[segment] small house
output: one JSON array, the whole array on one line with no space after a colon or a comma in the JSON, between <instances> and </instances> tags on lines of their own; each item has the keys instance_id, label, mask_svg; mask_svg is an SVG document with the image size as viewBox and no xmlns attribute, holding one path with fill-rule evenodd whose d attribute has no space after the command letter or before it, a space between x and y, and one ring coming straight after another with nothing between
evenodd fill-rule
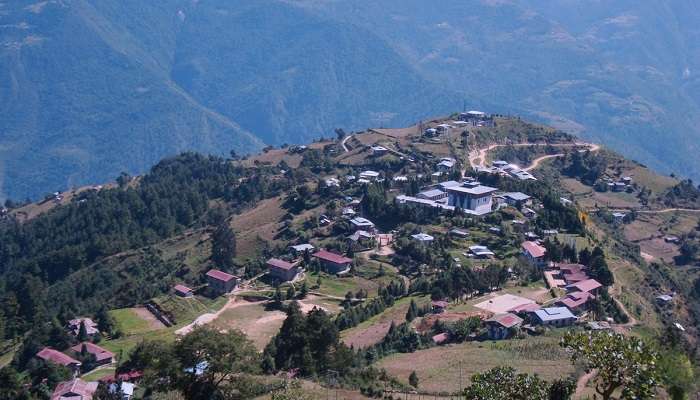
<instances>
[{"instance_id":1,"label":"small house","mask_svg":"<svg viewBox=\"0 0 700 400\"><path fill-rule=\"evenodd\" d=\"M45 362L63 366L67 368L73 372L73 374L78 374L82 365L80 361L76 360L69 356L50 347L46 347L37 353L35 357Z\"/></svg>"},{"instance_id":2,"label":"small house","mask_svg":"<svg viewBox=\"0 0 700 400\"><path fill-rule=\"evenodd\" d=\"M445 199L449 196L446 192L439 189L431 189L418 193L416 196L417 198L435 201Z\"/></svg>"},{"instance_id":3,"label":"small house","mask_svg":"<svg viewBox=\"0 0 700 400\"><path fill-rule=\"evenodd\" d=\"M430 235L423 233L419 233L411 236L413 240L414 240L423 245L426 245L430 244L434 241L434 237Z\"/></svg>"},{"instance_id":4,"label":"small house","mask_svg":"<svg viewBox=\"0 0 700 400\"><path fill-rule=\"evenodd\" d=\"M626 213L619 212L615 212L613 213L612 214L613 222L616 224L621 224L623 223L626 216Z\"/></svg>"},{"instance_id":5,"label":"small house","mask_svg":"<svg viewBox=\"0 0 700 400\"><path fill-rule=\"evenodd\" d=\"M232 291L236 286L239 279L235 276L216 269L211 269L206 274L207 281L210 288L214 293L219 295L228 293Z\"/></svg>"},{"instance_id":6,"label":"small house","mask_svg":"<svg viewBox=\"0 0 700 400\"><path fill-rule=\"evenodd\" d=\"M293 281L297 277L300 272L299 266L299 262L291 263L280 259L274 258L270 258L266 263L267 268L268 266L269 275L273 278L284 282L289 281Z\"/></svg>"},{"instance_id":7,"label":"small house","mask_svg":"<svg viewBox=\"0 0 700 400\"><path fill-rule=\"evenodd\" d=\"M594 279L588 279L571 284L566 287L567 291L572 292L578 291L583 292L589 292L596 297L602 285L601 283Z\"/></svg>"},{"instance_id":8,"label":"small house","mask_svg":"<svg viewBox=\"0 0 700 400\"><path fill-rule=\"evenodd\" d=\"M97 345L90 342L84 342L71 347L71 351L78 356L90 357L93 363L98 366L110 364L116 362L115 354Z\"/></svg>"},{"instance_id":9,"label":"small house","mask_svg":"<svg viewBox=\"0 0 700 400\"><path fill-rule=\"evenodd\" d=\"M386 147L378 145L372 145L371 148L372 155L376 157L382 156L388 153L389 150Z\"/></svg>"},{"instance_id":10,"label":"small house","mask_svg":"<svg viewBox=\"0 0 700 400\"><path fill-rule=\"evenodd\" d=\"M92 400L98 388L98 382L86 382L78 378L76 378L69 381L62 382L57 385L52 394L50 400Z\"/></svg>"},{"instance_id":11,"label":"small house","mask_svg":"<svg viewBox=\"0 0 700 400\"><path fill-rule=\"evenodd\" d=\"M493 258L495 255L488 247L479 245L473 245L475 246L470 246L469 249L470 253L475 257L481 259L486 259Z\"/></svg>"},{"instance_id":12,"label":"small house","mask_svg":"<svg viewBox=\"0 0 700 400\"><path fill-rule=\"evenodd\" d=\"M308 243L304 243L306 244L302 244L290 246L290 248L295 256L300 256L306 253L306 252L310 252L314 250L314 246Z\"/></svg>"},{"instance_id":13,"label":"small house","mask_svg":"<svg viewBox=\"0 0 700 400\"><path fill-rule=\"evenodd\" d=\"M326 188L335 188L340 187L340 183L339 179L335 178L329 178L324 181Z\"/></svg>"},{"instance_id":14,"label":"small house","mask_svg":"<svg viewBox=\"0 0 700 400\"><path fill-rule=\"evenodd\" d=\"M535 323L545 326L563 327L572 325L578 318L566 307L550 307L548 308L543 308L534 312Z\"/></svg>"},{"instance_id":15,"label":"small house","mask_svg":"<svg viewBox=\"0 0 700 400\"><path fill-rule=\"evenodd\" d=\"M489 339L494 340L502 340L512 336L513 332L519 328L523 322L523 319L512 313L504 313L495 315L491 318L486 320L485 322L488 332Z\"/></svg>"},{"instance_id":16,"label":"small house","mask_svg":"<svg viewBox=\"0 0 700 400\"><path fill-rule=\"evenodd\" d=\"M379 176L380 176L379 172L374 171L370 170L360 172L359 177L360 179L364 179L371 182L374 181L378 180Z\"/></svg>"},{"instance_id":17,"label":"small house","mask_svg":"<svg viewBox=\"0 0 700 400\"><path fill-rule=\"evenodd\" d=\"M539 266L543 266L545 262L546 249L544 247L533 241L526 241L521 244L522 249L522 253L525 257L532 265Z\"/></svg>"},{"instance_id":18,"label":"small house","mask_svg":"<svg viewBox=\"0 0 700 400\"><path fill-rule=\"evenodd\" d=\"M574 314L579 314L589 309L589 301L595 297L591 293L587 292L573 292L568 294L564 297L555 303L557 306L566 307L570 309Z\"/></svg>"},{"instance_id":19,"label":"small house","mask_svg":"<svg viewBox=\"0 0 700 400\"><path fill-rule=\"evenodd\" d=\"M108 388L110 394L121 394L121 400L131 400L133 397L135 389L135 384L128 382L115 383L110 384Z\"/></svg>"},{"instance_id":20,"label":"small house","mask_svg":"<svg viewBox=\"0 0 700 400\"><path fill-rule=\"evenodd\" d=\"M76 337L80 334L81 325L84 325L87 336L91 338L99 334L98 324L89 318L77 318L69 321L68 324L68 329L71 334Z\"/></svg>"},{"instance_id":21,"label":"small house","mask_svg":"<svg viewBox=\"0 0 700 400\"><path fill-rule=\"evenodd\" d=\"M190 288L186 286L180 284L173 286L173 290L176 295L180 297L189 298L193 296L193 290Z\"/></svg>"},{"instance_id":22,"label":"small house","mask_svg":"<svg viewBox=\"0 0 700 400\"><path fill-rule=\"evenodd\" d=\"M529 195L519 192L510 192L502 195L505 200L507 204L516 207L518 207L531 204L531 198Z\"/></svg>"},{"instance_id":23,"label":"small house","mask_svg":"<svg viewBox=\"0 0 700 400\"><path fill-rule=\"evenodd\" d=\"M435 300L431 302L431 304L432 312L436 314L440 314L444 312L450 304L446 301L442 300Z\"/></svg>"},{"instance_id":24,"label":"small house","mask_svg":"<svg viewBox=\"0 0 700 400\"><path fill-rule=\"evenodd\" d=\"M328 273L333 274L342 274L348 272L353 259L351 259L335 253L324 250L320 250L312 255L318 260Z\"/></svg>"},{"instance_id":25,"label":"small house","mask_svg":"<svg viewBox=\"0 0 700 400\"><path fill-rule=\"evenodd\" d=\"M376 234L362 230L358 230L348 237L348 240L353 248L353 249L358 250L363 250L370 249L375 247L376 241Z\"/></svg>"},{"instance_id":26,"label":"small house","mask_svg":"<svg viewBox=\"0 0 700 400\"><path fill-rule=\"evenodd\" d=\"M375 227L374 223L367 219L362 217L357 217L352 219L351 218L350 222L353 231L362 230L369 232L373 232Z\"/></svg>"},{"instance_id":27,"label":"small house","mask_svg":"<svg viewBox=\"0 0 700 400\"><path fill-rule=\"evenodd\" d=\"M450 235L461 238L466 238L469 236L469 232L461 229L455 228L454 228L449 231Z\"/></svg>"},{"instance_id":28,"label":"small house","mask_svg":"<svg viewBox=\"0 0 700 400\"><path fill-rule=\"evenodd\" d=\"M432 336L431 340L432 340L434 344L439 345L440 345L444 344L448 342L450 338L449 333L445 332Z\"/></svg>"}]
</instances>

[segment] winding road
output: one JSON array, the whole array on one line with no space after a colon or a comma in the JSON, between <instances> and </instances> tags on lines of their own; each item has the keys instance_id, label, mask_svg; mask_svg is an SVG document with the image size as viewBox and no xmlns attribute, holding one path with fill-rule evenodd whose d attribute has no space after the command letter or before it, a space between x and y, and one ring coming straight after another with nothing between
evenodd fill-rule
<instances>
[{"instance_id":1,"label":"winding road","mask_svg":"<svg viewBox=\"0 0 700 400\"><path fill-rule=\"evenodd\" d=\"M600 150L600 145L592 143L577 142L575 143L561 143L557 144L539 143L527 143L505 144L493 144L485 148L475 150L469 153L469 162L472 168L480 167L485 168L486 156L488 152L496 148L509 146L518 147L541 146L566 147L586 146L588 149L582 151L592 151L592 152ZM564 156L564 153L557 153L559 154L545 155L534 159L529 166L522 169L527 172L528 172L538 167L542 161L553 158Z\"/></svg>"}]
</instances>

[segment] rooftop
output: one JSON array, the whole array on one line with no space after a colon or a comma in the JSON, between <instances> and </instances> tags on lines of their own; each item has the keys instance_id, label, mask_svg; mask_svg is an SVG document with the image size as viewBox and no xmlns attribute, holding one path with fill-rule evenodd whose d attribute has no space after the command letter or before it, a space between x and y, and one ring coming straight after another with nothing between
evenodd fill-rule
<instances>
[{"instance_id":1,"label":"rooftop","mask_svg":"<svg viewBox=\"0 0 700 400\"><path fill-rule=\"evenodd\" d=\"M498 314L487 320L484 322L491 322L496 323L506 328L510 328L518 325L522 323L524 319L522 319L516 315L509 313L501 313L503 314Z\"/></svg>"},{"instance_id":2,"label":"rooftop","mask_svg":"<svg viewBox=\"0 0 700 400\"><path fill-rule=\"evenodd\" d=\"M566 307L552 307L548 308L545 308L535 311L535 313L541 321L553 321L565 319L576 319L575 315Z\"/></svg>"},{"instance_id":3,"label":"rooftop","mask_svg":"<svg viewBox=\"0 0 700 400\"><path fill-rule=\"evenodd\" d=\"M454 192L467 194L474 195L484 195L492 193L497 191L498 189L492 187L480 185L479 186L471 187L458 186L448 187L447 190L449 192Z\"/></svg>"},{"instance_id":4,"label":"rooftop","mask_svg":"<svg viewBox=\"0 0 700 400\"><path fill-rule=\"evenodd\" d=\"M206 276L211 277L211 278L225 282L227 282L231 280L236 278L235 276L216 269L212 269L207 272Z\"/></svg>"},{"instance_id":5,"label":"rooftop","mask_svg":"<svg viewBox=\"0 0 700 400\"><path fill-rule=\"evenodd\" d=\"M75 400L91 400L94 394L97 390L98 384L97 382L86 382L78 378L76 378L69 381L62 382L58 384L51 396L51 400L62 400L66 399Z\"/></svg>"},{"instance_id":6,"label":"rooftop","mask_svg":"<svg viewBox=\"0 0 700 400\"><path fill-rule=\"evenodd\" d=\"M434 237L430 235L423 233L418 233L420 234L415 234L411 236L412 238L417 240L420 241L433 241L434 239Z\"/></svg>"},{"instance_id":7,"label":"rooftop","mask_svg":"<svg viewBox=\"0 0 700 400\"><path fill-rule=\"evenodd\" d=\"M272 259L267 260L266 265L272 268L284 270L290 270L296 266L296 264L290 263L286 261L280 259L274 258L270 258Z\"/></svg>"},{"instance_id":8,"label":"rooftop","mask_svg":"<svg viewBox=\"0 0 700 400\"><path fill-rule=\"evenodd\" d=\"M77 353L81 353L85 352L91 354L95 357L97 361L101 361L113 358L115 354L97 345L90 342L84 342L71 347L71 350Z\"/></svg>"},{"instance_id":9,"label":"rooftop","mask_svg":"<svg viewBox=\"0 0 700 400\"><path fill-rule=\"evenodd\" d=\"M504 197L509 198L515 201L524 201L528 200L532 197L528 195L521 192L511 192L503 194Z\"/></svg>"},{"instance_id":10,"label":"rooftop","mask_svg":"<svg viewBox=\"0 0 700 400\"><path fill-rule=\"evenodd\" d=\"M54 349L49 347L44 348L35 355L42 360L65 366L68 366L72 364L76 365L80 365L80 362L65 354Z\"/></svg>"},{"instance_id":11,"label":"rooftop","mask_svg":"<svg viewBox=\"0 0 700 400\"><path fill-rule=\"evenodd\" d=\"M313 256L322 260L331 262L336 264L340 264L351 263L352 259L345 257L341 255L324 250L321 250L313 254Z\"/></svg>"},{"instance_id":12,"label":"rooftop","mask_svg":"<svg viewBox=\"0 0 700 400\"><path fill-rule=\"evenodd\" d=\"M582 292L589 292L599 288L603 285L596 280L594 279L588 279L583 281L581 281L570 285L567 287L577 289Z\"/></svg>"},{"instance_id":13,"label":"rooftop","mask_svg":"<svg viewBox=\"0 0 700 400\"><path fill-rule=\"evenodd\" d=\"M546 253L546 249L537 243L530 241L524 241L521 246L525 252L527 252L530 256L534 258L538 258L543 257Z\"/></svg>"}]
</instances>

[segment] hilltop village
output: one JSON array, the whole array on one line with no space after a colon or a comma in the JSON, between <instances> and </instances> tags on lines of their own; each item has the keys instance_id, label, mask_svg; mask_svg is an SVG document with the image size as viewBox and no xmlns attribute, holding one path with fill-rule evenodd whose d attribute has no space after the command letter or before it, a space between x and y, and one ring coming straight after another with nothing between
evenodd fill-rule
<instances>
[{"instance_id":1,"label":"hilltop village","mask_svg":"<svg viewBox=\"0 0 700 400\"><path fill-rule=\"evenodd\" d=\"M643 334L673 335L685 350L695 347L697 317L693 315L688 286L682 282L698 261L697 189L687 182L660 176L607 150L554 129L524 122L519 118L469 111L399 129L377 129L348 133L337 129L335 140L323 139L311 144L268 148L259 155L211 161L194 157L194 178L187 183L189 192L171 187L178 197L191 200L191 210L173 208L178 227L163 235L156 228L141 242L135 241L93 260L90 268L106 280L98 284L81 275L77 267L65 274L75 287L94 287L104 298L78 293L90 306L71 305L57 276L51 284L60 303L50 334L10 346L12 365L50 383L51 399L90 399L115 393L121 399L142 398L155 391L153 366L146 362L149 340L184 343L205 328L243 332L262 361L265 383L258 382L261 399L291 379L299 381L308 398L321 398L330 389L349 399L414 395L447 398L466 389L471 376L504 365L542 377L542 388L557 380L573 382L569 394L581 399L596 393L596 374L582 372L559 342L570 332L606 332L635 337ZM3 208L2 216L28 225L70 209L77 214L121 191L134 195L141 188L170 181L166 173L178 174L186 160L176 158L143 177L122 176L117 184L51 194L42 202ZM192 357L168 377L174 382L181 373L197 382L219 367L219 360ZM60 366L63 375L43 376L46 366ZM326 353L306 350L328 339ZM678 271L661 278L650 267ZM361 376L351 368L371 367Z\"/></svg>"}]
</instances>

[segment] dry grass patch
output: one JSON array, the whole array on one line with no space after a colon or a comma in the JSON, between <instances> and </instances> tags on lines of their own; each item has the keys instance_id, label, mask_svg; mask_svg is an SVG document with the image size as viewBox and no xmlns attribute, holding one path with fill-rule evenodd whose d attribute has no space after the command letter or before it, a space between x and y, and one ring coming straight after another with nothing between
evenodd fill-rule
<instances>
[{"instance_id":1,"label":"dry grass patch","mask_svg":"<svg viewBox=\"0 0 700 400\"><path fill-rule=\"evenodd\" d=\"M520 372L535 373L548 380L575 375L575 370L564 351L559 347L557 338L542 337L498 342L469 342L461 344L437 347L408 354L398 354L387 357L378 363L378 367L386 369L388 373L405 382L412 371L416 371L419 378L422 390L437 392L454 392L460 390L460 380L463 387L467 385L471 376L495 367L505 365L514 367Z\"/></svg>"},{"instance_id":2,"label":"dry grass patch","mask_svg":"<svg viewBox=\"0 0 700 400\"><path fill-rule=\"evenodd\" d=\"M281 327L287 315L280 311L266 311L264 303L258 302L254 303L242 304L228 309L222 312L211 324L216 328L225 330L232 329L237 329L246 334L259 350L262 350L277 333Z\"/></svg>"}]
</instances>

